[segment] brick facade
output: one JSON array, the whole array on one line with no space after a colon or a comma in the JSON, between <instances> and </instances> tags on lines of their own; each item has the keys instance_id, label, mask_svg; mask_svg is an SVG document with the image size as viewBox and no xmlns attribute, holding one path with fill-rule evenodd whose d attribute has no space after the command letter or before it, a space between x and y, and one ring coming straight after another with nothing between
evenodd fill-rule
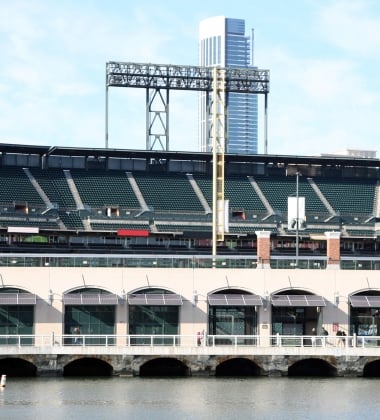
<instances>
[{"instance_id":1,"label":"brick facade","mask_svg":"<svg viewBox=\"0 0 380 420\"><path fill-rule=\"evenodd\" d=\"M340 232L325 232L325 234L327 241L327 264L330 265L335 265L339 266L340 264Z\"/></svg>"},{"instance_id":2,"label":"brick facade","mask_svg":"<svg viewBox=\"0 0 380 420\"><path fill-rule=\"evenodd\" d=\"M270 248L271 250L270 236L271 232L269 231L256 231L257 239L257 257L258 267L261 266L269 266L270 264Z\"/></svg>"}]
</instances>

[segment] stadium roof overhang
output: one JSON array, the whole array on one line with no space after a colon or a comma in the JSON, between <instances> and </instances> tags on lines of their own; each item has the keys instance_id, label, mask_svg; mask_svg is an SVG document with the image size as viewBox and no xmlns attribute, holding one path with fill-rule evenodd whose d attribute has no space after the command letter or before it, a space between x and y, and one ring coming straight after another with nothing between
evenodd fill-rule
<instances>
[{"instance_id":1,"label":"stadium roof overhang","mask_svg":"<svg viewBox=\"0 0 380 420\"><path fill-rule=\"evenodd\" d=\"M26 154L65 156L73 156L114 158L137 159L174 160L189 160L211 162L213 153L178 151L142 150L128 149L102 148L86 148L74 147L52 146L26 145L0 143L0 153L5 154L9 153L22 154ZM284 155L254 154L256 155L225 154L225 163L258 163L266 165L282 166L313 165L329 166L368 167L380 168L380 159L357 158L350 156L306 156Z\"/></svg>"},{"instance_id":2,"label":"stadium roof overhang","mask_svg":"<svg viewBox=\"0 0 380 420\"><path fill-rule=\"evenodd\" d=\"M0 143L0 153L4 154L8 153L9 154L13 153L16 154L27 154L42 155L47 154L50 148L50 146L28 145L14 144L10 144Z\"/></svg>"}]
</instances>

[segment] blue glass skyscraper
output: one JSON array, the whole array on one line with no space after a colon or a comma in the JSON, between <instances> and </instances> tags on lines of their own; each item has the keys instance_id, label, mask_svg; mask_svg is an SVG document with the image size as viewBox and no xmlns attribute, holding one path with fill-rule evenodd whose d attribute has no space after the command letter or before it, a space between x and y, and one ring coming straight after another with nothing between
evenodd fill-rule
<instances>
[{"instance_id":1,"label":"blue glass skyscraper","mask_svg":"<svg viewBox=\"0 0 380 420\"><path fill-rule=\"evenodd\" d=\"M245 21L241 19L233 19L220 16L206 19L200 22L199 31L199 66L240 67L244 68L253 67L253 29L250 36L245 36ZM258 102L257 95L238 93L228 93L226 99L227 112L225 153L238 154L258 154ZM201 93L199 108L199 133L200 151L212 151L208 132L209 124L207 111L208 107L206 93Z\"/></svg>"}]
</instances>

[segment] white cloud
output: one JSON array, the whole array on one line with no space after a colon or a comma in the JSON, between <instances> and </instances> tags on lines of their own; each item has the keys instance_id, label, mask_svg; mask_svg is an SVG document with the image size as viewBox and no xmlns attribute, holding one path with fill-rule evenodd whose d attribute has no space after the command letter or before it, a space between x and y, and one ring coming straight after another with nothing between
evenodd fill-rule
<instances>
[{"instance_id":1,"label":"white cloud","mask_svg":"<svg viewBox=\"0 0 380 420\"><path fill-rule=\"evenodd\" d=\"M350 59L339 58L335 59L317 59L306 57L294 57L292 53L275 49L273 53L268 50L264 60L270 63L271 73L271 92L269 96L269 153L288 154L318 154L324 152L332 152L337 149L354 148L363 148L377 149L376 140L374 133L378 131L377 124L379 104L379 93L372 90L359 65Z\"/></svg>"},{"instance_id":2,"label":"white cloud","mask_svg":"<svg viewBox=\"0 0 380 420\"><path fill-rule=\"evenodd\" d=\"M132 5L120 0L115 2L60 0L14 0L3 4L0 19L0 46L2 53L0 64L0 141L27 143L104 147L104 125L105 65L107 61L122 61L185 64L197 64L197 40L199 17L211 16L209 4L198 2L199 7L191 6L191 13L175 0L162 4L150 0ZM269 153L292 153L309 154L349 147L371 148L377 139L379 106L378 55L380 51L380 17L377 2L363 1L304 2L309 6L294 9L283 6L283 15L274 16L269 9L275 6L255 5L261 12L256 22L260 36L256 43L255 61L271 71L271 92L269 96ZM110 94L110 147L145 148L145 90L113 88ZM173 92L170 98L170 150L197 150L197 100L190 94ZM216 14L228 14L219 3ZM259 123L262 131L263 114L260 108ZM285 26L290 22L295 25L287 32ZM259 17L266 16L265 29ZM297 20L302 24L302 34L298 30Z\"/></svg>"},{"instance_id":3,"label":"white cloud","mask_svg":"<svg viewBox=\"0 0 380 420\"><path fill-rule=\"evenodd\" d=\"M160 51L166 50L159 47L166 42L168 37L159 27L158 23L138 9L128 9L135 18L117 15L111 10L89 6L84 14L81 2L44 2L34 1L33 5L29 2L16 0L7 4L0 19L2 58L0 65L0 90L8 94L0 96L0 141L7 137L7 141L52 144L62 144L74 141L76 145L84 145L102 147L104 143L104 121L105 63L110 60L131 61L155 61ZM145 131L139 131L144 140L140 147L145 147ZM146 113L143 106L139 112L143 120ZM123 132L125 137L129 136L127 127ZM119 144L126 144L122 137ZM129 119L133 120L134 109Z\"/></svg>"},{"instance_id":4,"label":"white cloud","mask_svg":"<svg viewBox=\"0 0 380 420\"><path fill-rule=\"evenodd\" d=\"M379 82L377 77L378 69L378 58L371 55L378 52L380 35L372 36L364 49L360 47L375 28L380 34L379 13L370 16L370 6L375 6L373 2L339 2L329 2L329 7L323 7L321 13L316 13L309 23L310 28L318 28L317 31L303 33L303 43L293 45L283 42L282 38L276 39L274 43L267 45L265 50L260 50L260 62L266 63L271 72L271 92L269 96L269 153L292 154L297 150L297 154L314 154L349 148L378 150L378 116L380 112ZM362 30L361 35L356 34Z\"/></svg>"},{"instance_id":5,"label":"white cloud","mask_svg":"<svg viewBox=\"0 0 380 420\"><path fill-rule=\"evenodd\" d=\"M317 29L321 36L323 36L326 42L330 43L343 50L359 57L368 57L372 59L377 60L380 53L380 18L378 14L379 2L369 1L364 0L358 1L352 1L341 0L333 2L320 10L320 19L318 23Z\"/></svg>"}]
</instances>

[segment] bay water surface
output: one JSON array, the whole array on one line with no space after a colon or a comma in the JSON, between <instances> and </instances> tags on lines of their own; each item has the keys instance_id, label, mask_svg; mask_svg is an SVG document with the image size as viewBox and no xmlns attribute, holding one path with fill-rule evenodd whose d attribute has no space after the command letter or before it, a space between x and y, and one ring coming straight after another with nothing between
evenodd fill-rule
<instances>
[{"instance_id":1,"label":"bay water surface","mask_svg":"<svg viewBox=\"0 0 380 420\"><path fill-rule=\"evenodd\" d=\"M86 419L94 420L101 419L180 419L321 419L369 419L380 418L380 379L354 378L216 378L143 378L114 377L110 378L8 378L6 387L0 391L0 419L37 419L41 420Z\"/></svg>"}]
</instances>

